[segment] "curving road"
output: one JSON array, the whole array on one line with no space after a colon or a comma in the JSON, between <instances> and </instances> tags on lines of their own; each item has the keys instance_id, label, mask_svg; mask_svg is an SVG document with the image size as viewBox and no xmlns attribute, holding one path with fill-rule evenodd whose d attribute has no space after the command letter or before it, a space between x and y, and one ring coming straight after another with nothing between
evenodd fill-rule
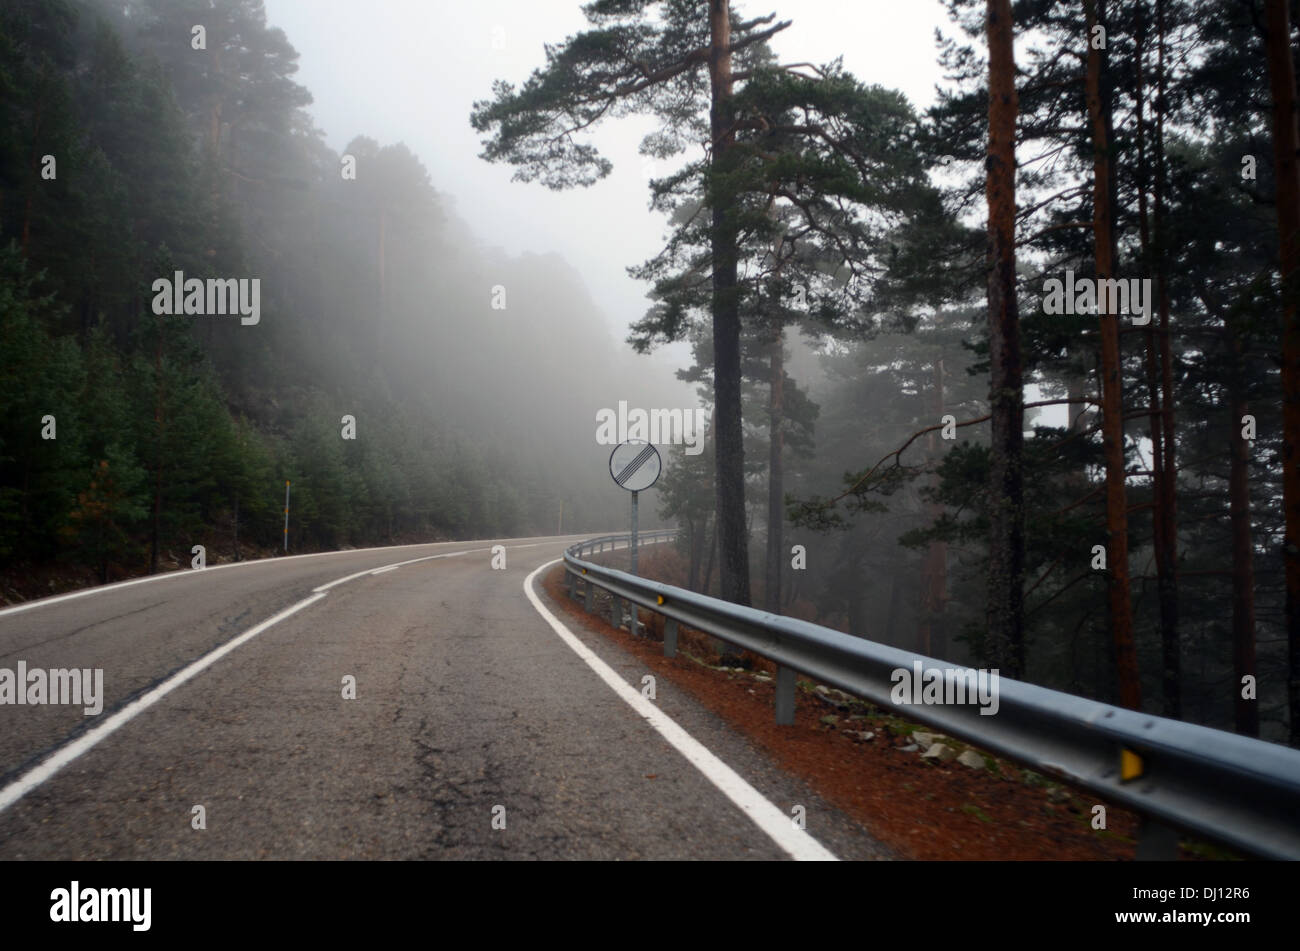
<instances>
[{"instance_id":1,"label":"curving road","mask_svg":"<svg viewBox=\"0 0 1300 951\"><path fill-rule=\"evenodd\" d=\"M0 859L670 859L881 858L885 851L862 830L768 760L706 710L661 680L653 704L639 697L642 671L633 657L600 635L559 622L532 577L575 537L443 543L282 558L170 574L0 610L0 668L103 668L103 712L87 717L80 706L0 704ZM794 804L806 808L807 832L788 821ZM505 545L507 567L493 569L491 546ZM355 678L355 699L344 698L345 677ZM206 828L195 829L195 806L202 806Z\"/></svg>"}]
</instances>

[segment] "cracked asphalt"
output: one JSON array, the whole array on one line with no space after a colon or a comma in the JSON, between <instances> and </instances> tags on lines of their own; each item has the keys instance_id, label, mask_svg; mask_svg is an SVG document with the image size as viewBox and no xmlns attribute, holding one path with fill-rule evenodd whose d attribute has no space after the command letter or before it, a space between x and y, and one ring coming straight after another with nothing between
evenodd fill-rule
<instances>
[{"instance_id":1,"label":"cracked asphalt","mask_svg":"<svg viewBox=\"0 0 1300 951\"><path fill-rule=\"evenodd\" d=\"M523 595L523 580L536 566L556 558L573 538L505 540L508 568L491 569L491 541L459 542L255 562L109 590L0 616L0 667L103 667L105 697L101 716L85 717L80 707L0 705L0 787L6 786L71 740L187 664L311 594L313 588L361 571L428 555L467 552L351 579L222 657L0 813L0 859L781 859L787 856L722 793L593 673L555 634ZM888 857L868 833L780 769L710 712L660 679L657 702L662 709L786 813L804 804L810 833L840 858ZM639 686L643 672L632 655L601 635L569 626L629 683ZM195 806L203 806L206 829L193 829ZM355 677L356 699L343 698L347 676Z\"/></svg>"}]
</instances>

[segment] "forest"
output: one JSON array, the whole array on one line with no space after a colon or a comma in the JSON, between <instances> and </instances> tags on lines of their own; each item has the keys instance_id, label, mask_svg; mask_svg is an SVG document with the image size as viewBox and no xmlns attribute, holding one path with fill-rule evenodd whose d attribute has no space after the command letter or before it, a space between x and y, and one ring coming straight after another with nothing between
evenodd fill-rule
<instances>
[{"instance_id":1,"label":"forest","mask_svg":"<svg viewBox=\"0 0 1300 951\"><path fill-rule=\"evenodd\" d=\"M560 428L540 421L561 417L590 421L633 359L606 330L572 265L551 255L511 258L480 239L455 215L411 150L358 135L341 155L329 150L307 111L312 95L295 81L297 53L258 2L16 0L0 9L0 407L0 570L10 599L52 564L102 582L190 564L192 545L204 544L209 562L283 551L285 482L292 483L287 551L604 529L621 519L623 500L601 469L608 451L591 443L591 425ZM242 281L259 290L257 317L159 314L156 280ZM570 380L535 355L551 346L592 370ZM193 49L191 24L206 24L205 51ZM343 438L349 416L357 438Z\"/></svg>"},{"instance_id":2,"label":"forest","mask_svg":"<svg viewBox=\"0 0 1300 951\"><path fill-rule=\"evenodd\" d=\"M1296 264L1294 13L1284 2L948 0L952 28L939 43L946 84L933 108L918 112L898 91L853 77L838 63L778 62L768 42L792 21L703 5L609 1L585 7L591 29L547 50L546 62L520 87L502 83L474 111L489 160L514 164L519 178L557 188L592 185L609 164L581 134L594 123L636 112L656 118L644 152L683 157L679 170L652 183L652 203L672 224L665 250L640 268L654 302L628 341L639 350L689 338L697 363L681 372L714 408L712 453L675 461L662 510L686 530L690 582L727 598L803 615L872 639L999 669L1003 674L1128 706L1295 743L1300 722L1300 518L1296 444L1300 436L1300 327L1284 281ZM1063 308L1064 283L1086 287Z\"/></svg>"},{"instance_id":3,"label":"forest","mask_svg":"<svg viewBox=\"0 0 1300 951\"><path fill-rule=\"evenodd\" d=\"M718 0L595 0L582 6L586 29L548 40L527 80L478 90L469 116L487 162L511 167L519 188L593 189L612 171L592 130L649 117L641 151L666 169L649 183L646 212L664 225L663 250L628 269L646 288L648 307L621 342L607 334L577 267L556 256L508 256L459 221L412 150L358 135L341 154L326 147L296 73L297 52L256 0L8 0L0 14L0 573L6 585L55 563L80 567L100 582L187 564L193 543L232 557L274 554L281 544L284 482L292 482L289 548L296 551L433 539L585 532L622 526L627 500L611 485L592 431L600 407L674 404L674 388L633 392L636 361L675 345L690 358L677 372L711 414L703 453L671 450L654 499L662 523L680 527L681 584L868 638L1126 706L1300 746L1300 326L1293 283L1300 260L1295 4L1271 0L949 0L936 51L945 78L934 105L919 109L884 76L775 52L799 5L750 10ZM207 281L260 280L260 321L157 313L154 281L177 273ZM206 55L194 56L190 27L206 24ZM347 416L363 438L339 438Z\"/></svg>"}]
</instances>

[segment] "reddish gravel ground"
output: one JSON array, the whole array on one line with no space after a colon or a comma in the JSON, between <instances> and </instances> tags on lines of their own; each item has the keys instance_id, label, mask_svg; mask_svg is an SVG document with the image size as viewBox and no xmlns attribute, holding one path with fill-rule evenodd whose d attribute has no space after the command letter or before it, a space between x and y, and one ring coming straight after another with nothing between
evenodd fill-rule
<instances>
[{"instance_id":1,"label":"reddish gravel ground","mask_svg":"<svg viewBox=\"0 0 1300 951\"><path fill-rule=\"evenodd\" d=\"M562 568L557 565L543 583L556 606L573 622L615 640L656 674L683 689L745 735L783 767L800 777L902 858L921 860L1133 860L1138 817L1107 803L1107 831L1093 831L1090 818L1097 798L997 762L998 772L958 764L923 761L918 752L900 752L909 741L905 734L913 726L870 706L838 711L805 689L798 692L794 725L778 727L774 722L774 685L756 680L752 673L725 673L688 658L685 653L716 664L707 639L697 632L682 630L676 659L662 657L662 618L642 610L641 619L650 633L635 637L622 629L615 631L599 612L589 615L565 593ZM876 734L865 742L842 731L847 727ZM774 670L771 664L758 657L754 669ZM849 714L859 711L870 719L849 721ZM839 715L834 726L821 721L827 715ZM1183 843L1182 858L1198 858ZM889 724L905 733L894 736Z\"/></svg>"}]
</instances>

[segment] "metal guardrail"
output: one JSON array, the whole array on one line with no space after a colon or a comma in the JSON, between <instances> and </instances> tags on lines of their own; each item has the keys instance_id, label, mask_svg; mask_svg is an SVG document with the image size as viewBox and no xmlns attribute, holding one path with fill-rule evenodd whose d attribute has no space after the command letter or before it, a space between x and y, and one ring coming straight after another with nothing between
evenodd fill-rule
<instances>
[{"instance_id":1,"label":"metal guardrail","mask_svg":"<svg viewBox=\"0 0 1300 951\"><path fill-rule=\"evenodd\" d=\"M1258 857L1300 860L1300 750L1210 728L1143 713L1004 678L997 680L997 713L983 716L977 704L900 704L891 697L900 671L972 671L965 667L862 639L811 623L733 604L587 561L583 557L613 548L629 535L602 536L572 546L563 555L570 595L576 597L576 582L583 581L586 610L592 611L594 590L603 589L612 596L611 618L621 624L623 600L665 616L664 655L675 655L678 625L685 625L776 662L776 722L794 723L795 671L1043 773L1056 776L1140 814L1144 818L1137 858L1176 858L1176 827ZM671 530L643 533L641 541L662 542L676 534Z\"/></svg>"}]
</instances>

